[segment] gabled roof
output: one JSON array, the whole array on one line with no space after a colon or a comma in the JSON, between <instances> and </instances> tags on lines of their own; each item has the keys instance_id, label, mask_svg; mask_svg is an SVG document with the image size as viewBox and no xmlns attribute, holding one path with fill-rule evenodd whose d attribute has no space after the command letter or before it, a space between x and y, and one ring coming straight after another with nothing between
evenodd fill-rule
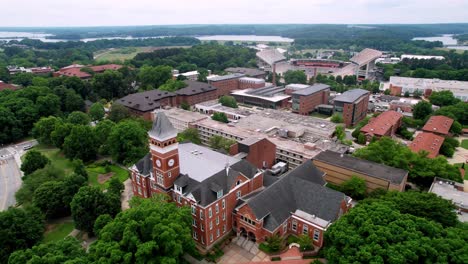
<instances>
[{"instance_id":1,"label":"gabled roof","mask_svg":"<svg viewBox=\"0 0 468 264\"><path fill-rule=\"evenodd\" d=\"M233 185L235 185L236 178L241 174L250 179L254 177L258 170L255 166L244 160L240 160L226 168L224 168L200 182L190 176L190 171L187 173L178 177L174 183L176 185L182 187L183 194L191 194L201 206L206 206L217 200L217 192L222 190L224 194L228 193Z\"/></svg>"},{"instance_id":2,"label":"gabled roof","mask_svg":"<svg viewBox=\"0 0 468 264\"><path fill-rule=\"evenodd\" d=\"M256 218L264 220L263 227L269 231L273 231L287 219L294 212L300 210L330 222L335 221L338 217L341 203L345 198L344 194L328 188L324 186L325 182L323 179L324 173L317 169L310 160L304 163L275 182L271 183L268 187L257 195L251 198L245 202L252 210Z\"/></svg>"},{"instance_id":3,"label":"gabled roof","mask_svg":"<svg viewBox=\"0 0 468 264\"><path fill-rule=\"evenodd\" d=\"M421 151L422 150L429 152L428 156L426 157L431 158L435 158L439 153L439 151L445 139L441 136L436 135L432 133L424 132L421 133L419 133L409 146L409 147L412 151L417 153Z\"/></svg>"},{"instance_id":4,"label":"gabled roof","mask_svg":"<svg viewBox=\"0 0 468 264\"><path fill-rule=\"evenodd\" d=\"M363 96L368 95L371 93L369 91L362 89L351 89L353 90L349 90L334 98L334 101L344 102L347 103L353 103L362 97Z\"/></svg>"},{"instance_id":5,"label":"gabled roof","mask_svg":"<svg viewBox=\"0 0 468 264\"><path fill-rule=\"evenodd\" d=\"M183 81L187 84L187 86L176 91L174 92L178 95L184 95L188 96L207 92L217 90L217 88L209 84L203 82L188 80Z\"/></svg>"},{"instance_id":6,"label":"gabled roof","mask_svg":"<svg viewBox=\"0 0 468 264\"><path fill-rule=\"evenodd\" d=\"M176 94L166 91L156 89L152 90L138 93L130 94L126 96L115 101L116 102L125 106L132 109L143 112L151 111L155 109L160 107L160 100L165 98L172 97L176 96Z\"/></svg>"},{"instance_id":7,"label":"gabled roof","mask_svg":"<svg viewBox=\"0 0 468 264\"><path fill-rule=\"evenodd\" d=\"M404 116L402 114L392 110L384 112L375 118L370 119L368 124L361 128L361 132L375 135L380 136L384 136L389 129L398 124L399 120Z\"/></svg>"},{"instance_id":8,"label":"gabled roof","mask_svg":"<svg viewBox=\"0 0 468 264\"><path fill-rule=\"evenodd\" d=\"M117 70L123 67L122 65L114 64L104 64L106 65L91 66L90 68L95 72L104 72L106 70Z\"/></svg>"},{"instance_id":9,"label":"gabled roof","mask_svg":"<svg viewBox=\"0 0 468 264\"><path fill-rule=\"evenodd\" d=\"M282 53L275 49L267 49L256 53L256 56L260 59L267 63L267 64L272 65L277 62L281 61L286 60L286 58Z\"/></svg>"},{"instance_id":10,"label":"gabled roof","mask_svg":"<svg viewBox=\"0 0 468 264\"><path fill-rule=\"evenodd\" d=\"M438 115L440 116L431 116L424 126L423 131L431 132L446 135L448 134L451 127L454 121L454 120L448 117Z\"/></svg>"},{"instance_id":11,"label":"gabled roof","mask_svg":"<svg viewBox=\"0 0 468 264\"><path fill-rule=\"evenodd\" d=\"M385 165L371 161L354 157L350 155L342 154L328 150L327 150L320 153L312 159L322 162L350 170L377 178L383 179L395 184L399 185L404 181L405 177L408 173L406 170L395 168Z\"/></svg>"},{"instance_id":12,"label":"gabled roof","mask_svg":"<svg viewBox=\"0 0 468 264\"><path fill-rule=\"evenodd\" d=\"M148 133L150 136L161 141L163 141L173 137L177 136L177 131L167 117L164 112L157 112L152 128Z\"/></svg>"}]
</instances>

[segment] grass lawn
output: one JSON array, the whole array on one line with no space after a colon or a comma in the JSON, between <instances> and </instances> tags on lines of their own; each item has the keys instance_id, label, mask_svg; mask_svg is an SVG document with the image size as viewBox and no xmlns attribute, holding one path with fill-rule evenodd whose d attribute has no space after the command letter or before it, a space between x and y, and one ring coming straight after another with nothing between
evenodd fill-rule
<instances>
[{"instance_id":1,"label":"grass lawn","mask_svg":"<svg viewBox=\"0 0 468 264\"><path fill-rule=\"evenodd\" d=\"M102 174L107 174L106 170L104 166L99 166L95 164L94 164L87 166L86 170L87 170L89 176L88 179L90 185L99 187L103 190L108 188L109 182L107 181L103 183L99 183L99 175ZM116 165L109 165L110 171L111 172L113 173L112 177L117 177L121 181L119 182L123 182L129 178L129 176L128 171Z\"/></svg>"},{"instance_id":2,"label":"grass lawn","mask_svg":"<svg viewBox=\"0 0 468 264\"><path fill-rule=\"evenodd\" d=\"M122 61L133 59L138 53L151 52L158 49L169 48L187 48L190 46L171 46L169 47L129 47L123 48L109 49L98 51L94 54L95 59L97 62L108 61Z\"/></svg>"},{"instance_id":3,"label":"grass lawn","mask_svg":"<svg viewBox=\"0 0 468 264\"><path fill-rule=\"evenodd\" d=\"M313 117L325 119L329 118L330 116L322 114L315 112L314 112L309 115L312 117Z\"/></svg>"},{"instance_id":4,"label":"grass lawn","mask_svg":"<svg viewBox=\"0 0 468 264\"><path fill-rule=\"evenodd\" d=\"M52 228L44 234L44 238L43 242L45 243L53 241L57 241L62 239L66 237L74 228L74 223L72 222L65 222L63 223L54 224L50 227Z\"/></svg>"},{"instance_id":5,"label":"grass lawn","mask_svg":"<svg viewBox=\"0 0 468 264\"><path fill-rule=\"evenodd\" d=\"M65 157L60 151L60 149L52 147L41 145L37 145L39 146L34 147L34 149L40 152L50 159L52 164L53 165L57 168L64 171L65 174L70 174L73 170L73 166L72 162Z\"/></svg>"},{"instance_id":6,"label":"grass lawn","mask_svg":"<svg viewBox=\"0 0 468 264\"><path fill-rule=\"evenodd\" d=\"M468 149L468 139L465 139L461 141L461 147L466 148L464 149Z\"/></svg>"}]
</instances>

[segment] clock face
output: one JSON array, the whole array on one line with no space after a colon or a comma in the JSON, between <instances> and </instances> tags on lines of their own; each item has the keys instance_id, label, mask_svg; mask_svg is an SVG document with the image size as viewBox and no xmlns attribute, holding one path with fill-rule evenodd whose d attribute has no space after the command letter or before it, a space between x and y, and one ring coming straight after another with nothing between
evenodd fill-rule
<instances>
[{"instance_id":1,"label":"clock face","mask_svg":"<svg viewBox=\"0 0 468 264\"><path fill-rule=\"evenodd\" d=\"M170 159L168 162L168 164L171 168L173 166L175 162L174 159Z\"/></svg>"},{"instance_id":2,"label":"clock face","mask_svg":"<svg viewBox=\"0 0 468 264\"><path fill-rule=\"evenodd\" d=\"M155 161L157 162L156 163L157 167L161 167L161 161L159 159Z\"/></svg>"}]
</instances>

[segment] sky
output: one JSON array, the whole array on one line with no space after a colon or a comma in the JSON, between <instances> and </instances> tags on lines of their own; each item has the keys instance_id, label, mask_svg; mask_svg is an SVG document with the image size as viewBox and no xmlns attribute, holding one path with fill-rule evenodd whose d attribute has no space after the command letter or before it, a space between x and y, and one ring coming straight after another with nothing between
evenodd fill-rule
<instances>
[{"instance_id":1,"label":"sky","mask_svg":"<svg viewBox=\"0 0 468 264\"><path fill-rule=\"evenodd\" d=\"M150 25L198 24L277 24L294 23L315 24L319 23L336 24L372 24L395 23L453 23L468 22L468 0L280 0L132 0L24 0L20 1L0 0L0 27L40 27L59 26L63 27L78 26L105 26Z\"/></svg>"}]
</instances>

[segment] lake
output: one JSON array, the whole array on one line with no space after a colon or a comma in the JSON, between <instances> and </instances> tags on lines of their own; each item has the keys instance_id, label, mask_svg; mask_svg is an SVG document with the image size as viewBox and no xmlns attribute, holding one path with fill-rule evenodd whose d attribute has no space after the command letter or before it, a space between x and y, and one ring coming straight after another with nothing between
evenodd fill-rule
<instances>
[{"instance_id":1,"label":"lake","mask_svg":"<svg viewBox=\"0 0 468 264\"><path fill-rule=\"evenodd\" d=\"M219 41L236 41L257 42L287 42L289 43L294 42L294 39L282 37L280 36L268 36L246 35L213 35L211 36L201 36L197 37L198 39L206 41L214 40Z\"/></svg>"},{"instance_id":2,"label":"lake","mask_svg":"<svg viewBox=\"0 0 468 264\"><path fill-rule=\"evenodd\" d=\"M441 41L445 47L451 49L464 50L468 50L468 46L460 45L456 45L458 44L457 39L453 38L453 34L444 34L440 36L428 37L418 37L411 39L414 40L423 40L432 42L435 41Z\"/></svg>"},{"instance_id":3,"label":"lake","mask_svg":"<svg viewBox=\"0 0 468 264\"><path fill-rule=\"evenodd\" d=\"M286 42L290 43L294 41L294 39L286 38L279 36L267 36L245 35L214 35L212 36L201 36L195 37L201 40L205 40L236 41L275 42ZM6 32L0 31L0 40L6 41L15 40L19 41L26 38L38 40L45 42L66 42L72 40L58 39L50 39L46 38L54 35L40 32ZM106 39L110 40L115 39L122 39L126 40L137 39L162 38L162 36L154 37L136 37L128 36L126 37L113 37L91 38L80 39L80 41L86 42L99 40Z\"/></svg>"}]
</instances>

